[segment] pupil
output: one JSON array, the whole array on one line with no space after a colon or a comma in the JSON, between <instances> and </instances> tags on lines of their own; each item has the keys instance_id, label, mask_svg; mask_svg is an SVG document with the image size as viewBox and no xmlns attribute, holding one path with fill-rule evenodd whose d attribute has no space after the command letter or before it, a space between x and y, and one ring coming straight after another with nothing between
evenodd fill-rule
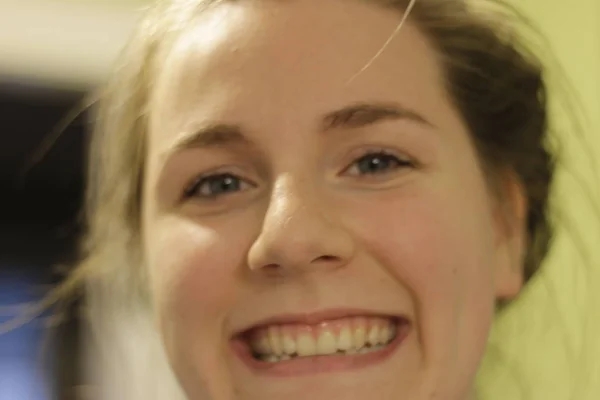
<instances>
[{"instance_id":1,"label":"pupil","mask_svg":"<svg viewBox=\"0 0 600 400\"><path fill-rule=\"evenodd\" d=\"M389 167L390 159L385 157L379 156L371 157L363 159L359 164L361 172L368 173L376 172L378 171L387 169Z\"/></svg>"},{"instance_id":2,"label":"pupil","mask_svg":"<svg viewBox=\"0 0 600 400\"><path fill-rule=\"evenodd\" d=\"M211 193L216 194L223 193L237 190L239 187L239 182L231 176L225 176L213 181L211 185Z\"/></svg>"}]
</instances>

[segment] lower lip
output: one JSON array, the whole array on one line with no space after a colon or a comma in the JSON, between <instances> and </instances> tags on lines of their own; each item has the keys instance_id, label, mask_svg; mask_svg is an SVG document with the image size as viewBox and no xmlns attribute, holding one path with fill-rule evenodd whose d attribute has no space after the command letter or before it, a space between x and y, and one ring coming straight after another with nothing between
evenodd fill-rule
<instances>
[{"instance_id":1,"label":"lower lip","mask_svg":"<svg viewBox=\"0 0 600 400\"><path fill-rule=\"evenodd\" d=\"M252 356L251 352L246 342L240 339L236 339L232 341L232 347L234 352L250 370L262 375L285 377L348 371L369 367L383 362L392 356L409 335L410 331L410 324L406 321L400 321L397 326L397 334L393 341L380 350L375 351L363 354L341 355L327 355L307 357L300 357L295 359L272 363L261 361Z\"/></svg>"}]
</instances>

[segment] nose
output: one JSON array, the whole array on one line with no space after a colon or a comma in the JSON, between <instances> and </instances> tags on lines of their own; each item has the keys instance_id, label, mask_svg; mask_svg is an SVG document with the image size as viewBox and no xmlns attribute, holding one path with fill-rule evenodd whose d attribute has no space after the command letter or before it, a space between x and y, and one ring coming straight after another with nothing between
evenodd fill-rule
<instances>
[{"instance_id":1,"label":"nose","mask_svg":"<svg viewBox=\"0 0 600 400\"><path fill-rule=\"evenodd\" d=\"M342 267L352 258L355 248L351 235L331 212L325 201L317 195L315 190L288 181L277 184L272 193L269 205L265 213L261 231L248 253L248 265L252 271L276 271L280 273L305 272L315 269L329 269Z\"/></svg>"}]
</instances>

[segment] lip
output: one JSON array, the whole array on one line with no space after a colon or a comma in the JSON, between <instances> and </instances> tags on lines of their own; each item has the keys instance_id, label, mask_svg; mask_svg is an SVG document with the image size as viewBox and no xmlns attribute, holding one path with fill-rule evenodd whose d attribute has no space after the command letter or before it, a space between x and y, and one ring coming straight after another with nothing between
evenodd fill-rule
<instances>
[{"instance_id":1,"label":"lip","mask_svg":"<svg viewBox=\"0 0 600 400\"><path fill-rule=\"evenodd\" d=\"M359 310L329 310L315 313L282 315L264 320L244 330L231 339L231 349L235 357L241 360L244 365L255 374L281 378L306 375L350 371L368 367L384 362L392 356L411 333L411 321L403 316L389 315ZM352 317L380 317L392 319L397 323L397 334L393 341L380 350L364 354L315 356L295 359L274 363L270 363L258 360L251 354L246 337L249 332L269 325L284 324L305 324L316 325L328 321Z\"/></svg>"}]
</instances>

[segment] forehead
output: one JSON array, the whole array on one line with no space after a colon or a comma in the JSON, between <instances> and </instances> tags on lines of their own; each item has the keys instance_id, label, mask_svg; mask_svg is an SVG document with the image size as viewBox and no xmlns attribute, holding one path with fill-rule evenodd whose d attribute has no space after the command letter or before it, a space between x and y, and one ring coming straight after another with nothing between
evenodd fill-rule
<instances>
[{"instance_id":1,"label":"forehead","mask_svg":"<svg viewBox=\"0 0 600 400\"><path fill-rule=\"evenodd\" d=\"M192 26L181 35L164 58L151 105L151 122L157 131L184 129L188 124L235 118L237 123L253 120L294 123L318 113L324 113L353 101L392 101L409 102L413 108L431 108L430 99L440 99L440 76L434 54L425 37L411 23L407 23L371 65L357 76L389 39L402 19L402 13L367 1L347 0L325 0L255 1L222 2L199 15Z\"/></svg>"}]
</instances>

